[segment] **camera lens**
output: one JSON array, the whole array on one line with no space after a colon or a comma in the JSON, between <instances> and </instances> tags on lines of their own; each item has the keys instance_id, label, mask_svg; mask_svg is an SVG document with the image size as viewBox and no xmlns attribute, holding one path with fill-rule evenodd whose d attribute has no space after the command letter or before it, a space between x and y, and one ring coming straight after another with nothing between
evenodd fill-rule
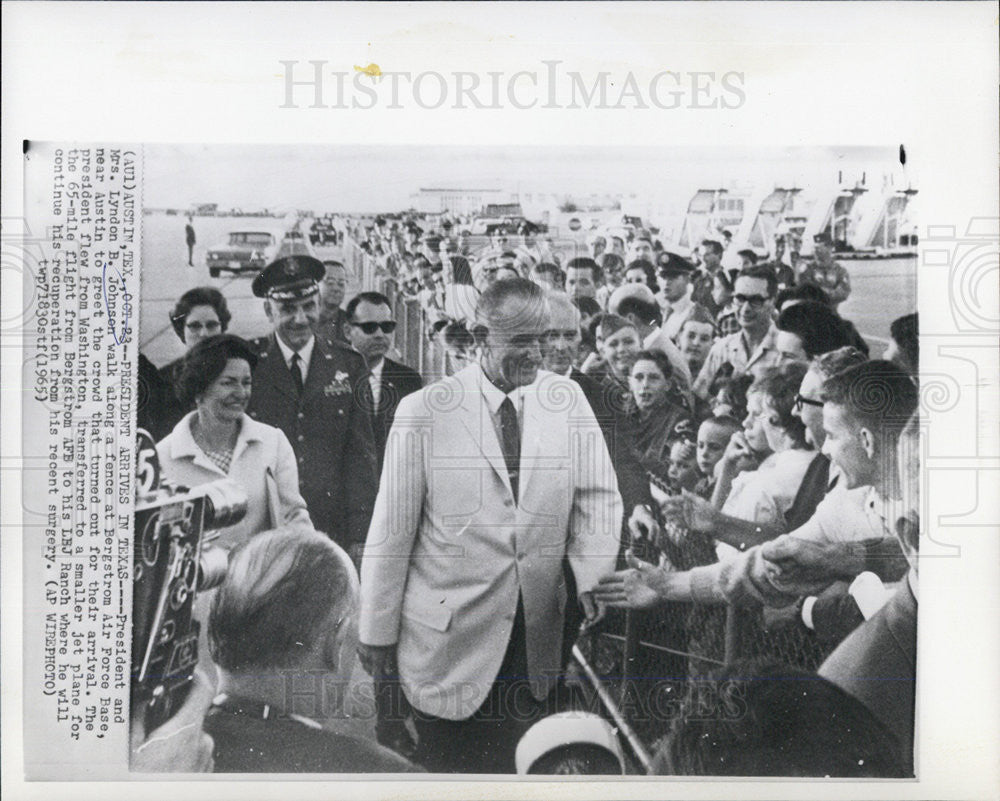
<instances>
[{"instance_id":1,"label":"camera lens","mask_svg":"<svg viewBox=\"0 0 1000 801\"><path fill-rule=\"evenodd\" d=\"M204 526L205 530L222 528L234 525L246 515L248 499L246 493L234 482L227 480L220 480L204 486L205 496Z\"/></svg>"}]
</instances>

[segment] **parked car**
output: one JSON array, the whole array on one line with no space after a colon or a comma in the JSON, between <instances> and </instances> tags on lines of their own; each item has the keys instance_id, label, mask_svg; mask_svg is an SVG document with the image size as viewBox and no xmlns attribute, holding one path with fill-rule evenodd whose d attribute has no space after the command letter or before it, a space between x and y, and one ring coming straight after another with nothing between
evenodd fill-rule
<instances>
[{"instance_id":1,"label":"parked car","mask_svg":"<svg viewBox=\"0 0 1000 801\"><path fill-rule=\"evenodd\" d=\"M274 231L251 230L229 232L227 242L210 247L206 255L206 262L211 277L218 277L222 271L237 273L248 271L258 272L276 257L280 243L280 235Z\"/></svg>"}]
</instances>

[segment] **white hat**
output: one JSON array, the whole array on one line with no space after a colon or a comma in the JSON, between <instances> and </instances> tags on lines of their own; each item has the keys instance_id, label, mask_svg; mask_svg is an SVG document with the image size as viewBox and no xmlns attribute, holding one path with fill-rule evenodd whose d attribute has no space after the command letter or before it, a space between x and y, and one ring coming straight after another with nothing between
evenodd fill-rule
<instances>
[{"instance_id":1,"label":"white hat","mask_svg":"<svg viewBox=\"0 0 1000 801\"><path fill-rule=\"evenodd\" d=\"M625 761L615 728L597 714L580 711L570 711L556 714L546 717L537 722L523 735L516 748L515 761L518 774L526 775L537 760L553 750L562 746L580 743L596 745L605 749L616 757L624 772Z\"/></svg>"},{"instance_id":2,"label":"white hat","mask_svg":"<svg viewBox=\"0 0 1000 801\"><path fill-rule=\"evenodd\" d=\"M616 288L609 297L608 306L608 310L615 314L621 302L627 298L634 297L652 304L656 304L656 297L647 285L635 283L626 283Z\"/></svg>"}]
</instances>

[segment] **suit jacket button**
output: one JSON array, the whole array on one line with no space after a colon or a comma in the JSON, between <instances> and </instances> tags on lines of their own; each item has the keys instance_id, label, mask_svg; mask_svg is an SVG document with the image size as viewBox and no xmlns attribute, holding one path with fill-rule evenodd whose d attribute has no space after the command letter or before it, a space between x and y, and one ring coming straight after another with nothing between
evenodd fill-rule
<instances>
[{"instance_id":1,"label":"suit jacket button","mask_svg":"<svg viewBox=\"0 0 1000 801\"><path fill-rule=\"evenodd\" d=\"M303 419L305 415L304 414L302 411L298 412L297 416L299 419Z\"/></svg>"},{"instance_id":2,"label":"suit jacket button","mask_svg":"<svg viewBox=\"0 0 1000 801\"><path fill-rule=\"evenodd\" d=\"M338 409L338 414L342 416L344 414L344 410L341 408L342 409Z\"/></svg>"},{"instance_id":3,"label":"suit jacket button","mask_svg":"<svg viewBox=\"0 0 1000 801\"><path fill-rule=\"evenodd\" d=\"M517 560L522 562L525 558L525 552L521 552L517 554Z\"/></svg>"}]
</instances>

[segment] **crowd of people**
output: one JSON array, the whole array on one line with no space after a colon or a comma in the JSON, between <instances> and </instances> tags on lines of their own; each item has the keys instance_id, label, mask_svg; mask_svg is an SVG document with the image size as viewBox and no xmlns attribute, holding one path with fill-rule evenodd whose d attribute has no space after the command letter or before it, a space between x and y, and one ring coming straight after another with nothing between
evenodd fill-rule
<instances>
[{"instance_id":1,"label":"crowd of people","mask_svg":"<svg viewBox=\"0 0 1000 801\"><path fill-rule=\"evenodd\" d=\"M424 231L414 220L348 221L340 236L365 250L390 292L362 291L348 300L345 264L297 254L270 263L252 282L271 328L249 342L226 332L231 319L223 292L198 286L179 297L170 320L187 353L158 370L142 359L140 425L153 433L165 475L187 487L229 477L249 496L247 516L218 537L231 554L225 584L199 602L218 691L203 720L217 771L275 772L622 773L632 765L608 721L581 708L566 676L580 629L598 630L611 607L657 611L679 602L739 608L745 626L776 626L818 643L816 664L790 664L765 650L716 672L689 668L689 695L679 713L664 721L652 770L674 774L908 776L913 774L916 609L918 340L916 313L892 322L884 358L871 359L866 339L837 310L852 288L826 234L818 234L812 263L740 251L740 268L723 268L724 242L707 238L693 254L672 248L642 229L589 238L587 255L561 250L530 226L494 234L480 249L458 220ZM429 376L389 358L396 324L391 294L418 300L428 339L449 353L442 375ZM344 701L330 689L351 687L355 653L375 684L376 742L338 730ZM736 703L704 714L706 687ZM670 647L683 652L694 633L680 626Z\"/></svg>"}]
</instances>

